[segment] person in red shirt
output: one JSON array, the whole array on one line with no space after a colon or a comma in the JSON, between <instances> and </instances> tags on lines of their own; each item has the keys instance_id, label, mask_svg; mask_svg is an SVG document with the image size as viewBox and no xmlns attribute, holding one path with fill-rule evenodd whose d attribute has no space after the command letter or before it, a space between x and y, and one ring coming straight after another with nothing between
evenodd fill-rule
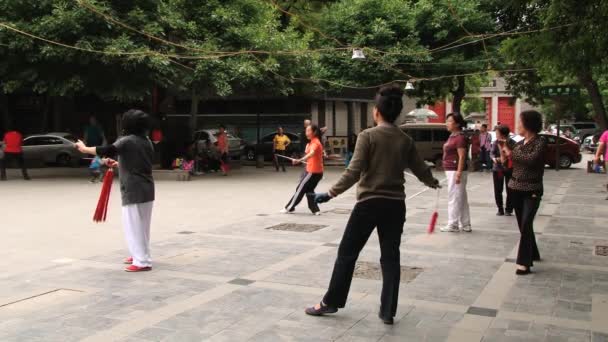
<instances>
[{"instance_id":1,"label":"person in red shirt","mask_svg":"<svg viewBox=\"0 0 608 342\"><path fill-rule=\"evenodd\" d=\"M309 208L314 215L320 215L320 210L314 199L315 195L315 189L319 182L323 177L324 166L323 163L323 147L320 141L321 131L317 125L311 124L306 129L306 136L310 141L307 145L305 151L305 155L301 158L293 161L294 165L306 162L306 170L302 176L294 194L288 203L281 211L283 213L292 213L306 194L308 203Z\"/></svg>"},{"instance_id":2,"label":"person in red shirt","mask_svg":"<svg viewBox=\"0 0 608 342\"><path fill-rule=\"evenodd\" d=\"M220 154L221 168L224 176L228 176L229 166L229 146L227 133L225 131L225 127L222 125L220 125L219 130L217 137L217 146L219 150Z\"/></svg>"},{"instance_id":3,"label":"person in red shirt","mask_svg":"<svg viewBox=\"0 0 608 342\"><path fill-rule=\"evenodd\" d=\"M30 180L24 161L22 145L23 141L23 137L21 133L16 130L10 128L5 134L2 142L4 154L4 158L0 160L0 180L7 180L6 169L7 163L11 160L15 160L22 171L23 178L26 180Z\"/></svg>"}]
</instances>

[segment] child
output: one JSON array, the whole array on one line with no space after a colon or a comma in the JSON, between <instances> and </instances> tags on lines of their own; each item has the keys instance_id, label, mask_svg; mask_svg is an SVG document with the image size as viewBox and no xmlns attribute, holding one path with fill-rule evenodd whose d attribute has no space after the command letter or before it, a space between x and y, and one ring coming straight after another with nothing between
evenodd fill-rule
<instances>
[{"instance_id":1,"label":"child","mask_svg":"<svg viewBox=\"0 0 608 342\"><path fill-rule=\"evenodd\" d=\"M80 152L92 155L118 156L118 162L109 159L105 162L109 166L118 166L122 199L122 213L125 236L131 257L125 259L125 263L130 264L124 271L131 272L151 271L152 267L149 244L150 240L150 229L151 217L155 195L155 187L152 175L152 168L154 153L152 142L148 139L149 121L149 115L139 110L129 110L122 116L122 124L124 136L120 138L113 144L100 147L88 147L81 141L76 142L76 146Z\"/></svg>"},{"instance_id":2,"label":"child","mask_svg":"<svg viewBox=\"0 0 608 342\"><path fill-rule=\"evenodd\" d=\"M102 176L102 172L101 168L103 163L101 158L98 156L94 156L94 157L91 162L89 168L92 178L90 181L92 183L101 182L103 177Z\"/></svg>"}]
</instances>

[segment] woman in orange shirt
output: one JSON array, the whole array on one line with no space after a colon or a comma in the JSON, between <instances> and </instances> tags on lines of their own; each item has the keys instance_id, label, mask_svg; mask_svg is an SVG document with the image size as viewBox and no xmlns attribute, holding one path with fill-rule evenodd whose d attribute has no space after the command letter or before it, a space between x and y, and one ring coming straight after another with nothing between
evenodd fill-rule
<instances>
[{"instance_id":1,"label":"woman in orange shirt","mask_svg":"<svg viewBox=\"0 0 608 342\"><path fill-rule=\"evenodd\" d=\"M283 213L292 213L306 194L309 208L314 215L320 215L320 210L314 199L315 195L315 188L323 176L323 147L320 141L321 131L317 125L311 124L306 129L306 137L311 141L307 145L305 151L305 155L301 158L293 161L294 165L306 162L306 171L303 173L295 193L287 205L280 211Z\"/></svg>"}]
</instances>

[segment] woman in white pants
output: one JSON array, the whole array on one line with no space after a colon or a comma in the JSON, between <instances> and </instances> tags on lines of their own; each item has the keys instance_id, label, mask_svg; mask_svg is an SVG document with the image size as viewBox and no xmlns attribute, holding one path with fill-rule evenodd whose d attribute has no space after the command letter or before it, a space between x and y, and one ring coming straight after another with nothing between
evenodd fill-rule
<instances>
[{"instance_id":1,"label":"woman in white pants","mask_svg":"<svg viewBox=\"0 0 608 342\"><path fill-rule=\"evenodd\" d=\"M443 167L446 173L448 186L448 222L446 226L439 229L443 232L458 232L461 230L465 232L472 232L470 214L466 187L467 181L466 162L468 147L467 139L462 130L466 127L466 122L460 113L452 113L447 116L446 124L448 130L451 134L443 147Z\"/></svg>"},{"instance_id":2,"label":"woman in white pants","mask_svg":"<svg viewBox=\"0 0 608 342\"><path fill-rule=\"evenodd\" d=\"M128 272L138 272L151 270L152 264L150 253L150 227L153 204L155 197L155 189L152 174L152 166L154 155L153 145L148 136L150 124L148 115L140 110L129 110L122 117L123 136L114 143L110 145L99 147L86 147L82 141L77 142L76 147L83 153L102 156L118 156L118 163L109 158L104 161L110 166L118 165L122 200L122 214L125 237L131 256L125 259L124 263L129 264L124 270Z\"/></svg>"}]
</instances>

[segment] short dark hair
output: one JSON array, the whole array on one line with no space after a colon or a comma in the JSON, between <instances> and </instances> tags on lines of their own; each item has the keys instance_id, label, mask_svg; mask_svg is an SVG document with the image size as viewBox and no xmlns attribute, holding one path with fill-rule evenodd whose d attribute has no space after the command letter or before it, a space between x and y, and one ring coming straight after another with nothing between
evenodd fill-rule
<instances>
[{"instance_id":1,"label":"short dark hair","mask_svg":"<svg viewBox=\"0 0 608 342\"><path fill-rule=\"evenodd\" d=\"M481 127L486 128L489 126L486 124L482 124Z\"/></svg>"},{"instance_id":2,"label":"short dark hair","mask_svg":"<svg viewBox=\"0 0 608 342\"><path fill-rule=\"evenodd\" d=\"M510 128L506 125L500 125L496 127L496 130L502 135L506 137L508 137L510 133Z\"/></svg>"},{"instance_id":3,"label":"short dark hair","mask_svg":"<svg viewBox=\"0 0 608 342\"><path fill-rule=\"evenodd\" d=\"M446 120L451 117L452 117L454 121L458 124L459 128L462 129L466 128L467 124L463 117L460 113L452 112L454 113L450 113L446 116Z\"/></svg>"},{"instance_id":4,"label":"short dark hair","mask_svg":"<svg viewBox=\"0 0 608 342\"><path fill-rule=\"evenodd\" d=\"M531 132L535 133L539 133L542 129L543 123L543 119L542 114L537 111L533 110L528 110L521 112L520 117L521 123L525 129Z\"/></svg>"},{"instance_id":5,"label":"short dark hair","mask_svg":"<svg viewBox=\"0 0 608 342\"><path fill-rule=\"evenodd\" d=\"M140 110L135 109L131 109L123 114L122 119L122 127L125 134L130 135L147 135L149 131L151 125L150 118L148 114Z\"/></svg>"},{"instance_id":6,"label":"short dark hair","mask_svg":"<svg viewBox=\"0 0 608 342\"><path fill-rule=\"evenodd\" d=\"M318 125L316 124L312 124L312 122L310 126L309 126L313 132L313 135L318 138L322 137L321 136L321 131Z\"/></svg>"},{"instance_id":7,"label":"short dark hair","mask_svg":"<svg viewBox=\"0 0 608 342\"><path fill-rule=\"evenodd\" d=\"M375 100L375 105L377 109L383 118L387 121L392 123L398 118L401 113L403 106L402 98L404 93L399 86L386 86L381 88L380 88L376 95Z\"/></svg>"},{"instance_id":8,"label":"short dark hair","mask_svg":"<svg viewBox=\"0 0 608 342\"><path fill-rule=\"evenodd\" d=\"M223 124L219 124L219 128L226 129L225 125Z\"/></svg>"}]
</instances>

